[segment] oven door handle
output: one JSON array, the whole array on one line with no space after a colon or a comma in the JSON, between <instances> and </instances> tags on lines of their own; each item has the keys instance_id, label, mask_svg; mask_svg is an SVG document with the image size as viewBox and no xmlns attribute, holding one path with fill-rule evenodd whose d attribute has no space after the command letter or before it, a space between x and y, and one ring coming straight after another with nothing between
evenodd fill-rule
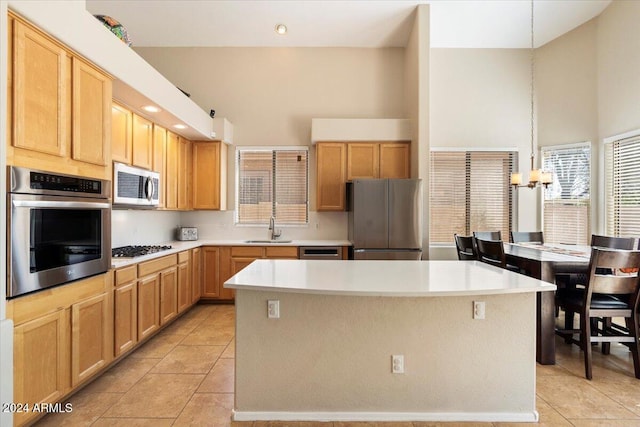
<instances>
[{"instance_id":1,"label":"oven door handle","mask_svg":"<svg viewBox=\"0 0 640 427\"><path fill-rule=\"evenodd\" d=\"M110 203L94 202L64 201L49 201L17 200L12 200L12 205L16 207L35 208L75 208L98 209L110 209Z\"/></svg>"}]
</instances>

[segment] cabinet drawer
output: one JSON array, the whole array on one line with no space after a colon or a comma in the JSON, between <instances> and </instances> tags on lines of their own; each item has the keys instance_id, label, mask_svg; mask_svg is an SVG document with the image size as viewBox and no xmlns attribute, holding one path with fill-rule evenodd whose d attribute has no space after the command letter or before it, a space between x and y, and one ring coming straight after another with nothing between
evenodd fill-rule
<instances>
[{"instance_id":1,"label":"cabinet drawer","mask_svg":"<svg viewBox=\"0 0 640 427\"><path fill-rule=\"evenodd\" d=\"M239 247L232 247L231 252L232 257L252 257L261 258L264 252L264 248L255 246L241 246Z\"/></svg>"},{"instance_id":2,"label":"cabinet drawer","mask_svg":"<svg viewBox=\"0 0 640 427\"><path fill-rule=\"evenodd\" d=\"M280 246L276 247L268 246L266 249L266 258L298 258L298 247L284 247Z\"/></svg>"},{"instance_id":3,"label":"cabinet drawer","mask_svg":"<svg viewBox=\"0 0 640 427\"><path fill-rule=\"evenodd\" d=\"M177 254L175 254L144 262L138 263L138 277L142 277L164 269L168 268L177 264Z\"/></svg>"},{"instance_id":4,"label":"cabinet drawer","mask_svg":"<svg viewBox=\"0 0 640 427\"><path fill-rule=\"evenodd\" d=\"M189 261L190 255L189 251L185 251L178 253L178 263L182 263L187 262Z\"/></svg>"},{"instance_id":5,"label":"cabinet drawer","mask_svg":"<svg viewBox=\"0 0 640 427\"><path fill-rule=\"evenodd\" d=\"M115 287L131 282L137 278L137 269L135 264L131 266L122 268L115 271Z\"/></svg>"}]
</instances>

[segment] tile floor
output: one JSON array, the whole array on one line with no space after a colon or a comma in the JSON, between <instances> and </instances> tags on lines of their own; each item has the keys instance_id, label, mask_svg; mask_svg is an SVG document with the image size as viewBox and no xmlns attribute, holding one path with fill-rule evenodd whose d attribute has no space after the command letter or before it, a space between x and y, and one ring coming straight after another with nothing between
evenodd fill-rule
<instances>
[{"instance_id":1,"label":"tile floor","mask_svg":"<svg viewBox=\"0 0 640 427\"><path fill-rule=\"evenodd\" d=\"M69 399L73 406L73 412L65 414L50 414L38 422L36 426L214 426L229 426L234 396L234 307L226 305L197 305L159 334ZM553 366L537 366L537 407L540 414L539 426L621 427L640 426L640 380L634 379L631 356L626 347L612 345L611 355L605 356L594 350L593 381L584 379L582 355L576 345L570 346L557 339L557 364ZM413 427L456 426L522 426L527 424L485 423L257 423L232 423L238 427L355 427Z\"/></svg>"}]
</instances>

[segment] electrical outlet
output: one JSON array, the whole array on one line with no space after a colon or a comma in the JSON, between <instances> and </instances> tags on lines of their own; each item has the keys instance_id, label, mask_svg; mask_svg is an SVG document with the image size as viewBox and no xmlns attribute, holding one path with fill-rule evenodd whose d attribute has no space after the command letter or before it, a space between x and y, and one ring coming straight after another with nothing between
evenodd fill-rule
<instances>
[{"instance_id":1,"label":"electrical outlet","mask_svg":"<svg viewBox=\"0 0 640 427\"><path fill-rule=\"evenodd\" d=\"M391 356L392 364L392 373L404 373L404 356L402 355L393 355Z\"/></svg>"},{"instance_id":2,"label":"electrical outlet","mask_svg":"<svg viewBox=\"0 0 640 427\"><path fill-rule=\"evenodd\" d=\"M268 314L268 318L279 318L280 316L279 304L279 300L268 300L268 306L267 304Z\"/></svg>"},{"instance_id":3,"label":"electrical outlet","mask_svg":"<svg viewBox=\"0 0 640 427\"><path fill-rule=\"evenodd\" d=\"M485 302L479 301L474 301L473 304L473 318L476 319L481 319L479 320L485 319Z\"/></svg>"}]
</instances>

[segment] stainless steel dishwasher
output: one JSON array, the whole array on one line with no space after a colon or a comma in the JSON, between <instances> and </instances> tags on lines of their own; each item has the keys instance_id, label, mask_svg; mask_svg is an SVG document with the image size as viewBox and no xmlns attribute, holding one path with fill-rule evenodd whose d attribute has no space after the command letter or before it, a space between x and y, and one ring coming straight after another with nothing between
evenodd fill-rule
<instances>
[{"instance_id":1,"label":"stainless steel dishwasher","mask_svg":"<svg viewBox=\"0 0 640 427\"><path fill-rule=\"evenodd\" d=\"M299 259L306 260L312 259L317 260L343 260L342 250L342 246L300 246L299 249Z\"/></svg>"}]
</instances>

